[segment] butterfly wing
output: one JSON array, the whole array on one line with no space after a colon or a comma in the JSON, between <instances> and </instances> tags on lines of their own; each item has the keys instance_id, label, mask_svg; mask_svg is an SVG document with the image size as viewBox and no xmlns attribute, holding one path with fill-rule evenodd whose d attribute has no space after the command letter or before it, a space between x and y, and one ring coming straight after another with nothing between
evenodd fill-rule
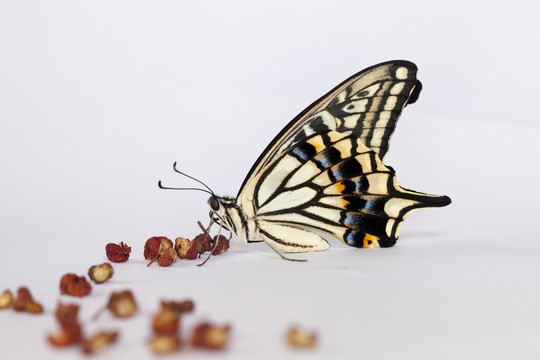
<instances>
[{"instance_id":1,"label":"butterfly wing","mask_svg":"<svg viewBox=\"0 0 540 360\"><path fill-rule=\"evenodd\" d=\"M383 159L389 147L389 140L394 130L402 109L407 105L415 102L421 90L421 83L416 79L417 67L412 62L397 60L379 64L366 69L352 76L337 86L312 104L291 121L271 142L252 167L240 189L238 196L239 198L245 186L267 165L277 156L291 147L314 134L332 130L341 131L350 131L368 147L378 154L379 158Z\"/></svg>"},{"instance_id":2,"label":"butterfly wing","mask_svg":"<svg viewBox=\"0 0 540 360\"><path fill-rule=\"evenodd\" d=\"M340 132L331 130L311 136L297 143L269 162L245 188L240 202L247 216L256 219L260 237L279 251L300 252L326 249L329 245L316 232L329 234L352 246L359 247L369 247L376 245L383 247L392 246L397 240L401 223L410 211L423 207L435 207L447 205L450 201L449 197L426 194L405 189L399 186L392 170L384 165L377 153L365 145L353 131Z\"/></svg>"}]
</instances>

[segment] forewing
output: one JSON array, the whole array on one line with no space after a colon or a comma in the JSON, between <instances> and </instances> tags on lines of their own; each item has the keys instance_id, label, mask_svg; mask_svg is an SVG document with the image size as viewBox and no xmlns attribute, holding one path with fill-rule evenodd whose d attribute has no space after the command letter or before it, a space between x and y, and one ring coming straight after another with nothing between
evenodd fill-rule
<instances>
[{"instance_id":1,"label":"forewing","mask_svg":"<svg viewBox=\"0 0 540 360\"><path fill-rule=\"evenodd\" d=\"M314 134L327 132L332 130L341 132L350 131L365 145L376 153L380 159L384 158L389 146L389 141L402 110L406 105L415 102L421 90L421 83L416 79L417 68L412 62L398 60L379 64L364 70L350 77L312 104L290 122L276 137L268 146L253 166L239 191L239 196L248 182L279 155Z\"/></svg>"},{"instance_id":2,"label":"forewing","mask_svg":"<svg viewBox=\"0 0 540 360\"><path fill-rule=\"evenodd\" d=\"M401 223L410 211L423 207L432 207L448 205L449 201L448 197L426 194L401 188L397 182L392 170L384 165L376 152L364 145L352 131L345 132L329 131L324 133L313 135L282 153L260 171L259 175L246 185L243 198L237 199L248 216L255 217L260 229L266 229L264 235L267 242L273 237L277 238L275 246L285 251L311 251L317 242L295 241L295 237L284 232L277 233L277 225L325 233L329 234L352 246L363 247L378 245L383 247L392 246L398 238ZM269 234L268 229L276 229L276 234Z\"/></svg>"}]
</instances>

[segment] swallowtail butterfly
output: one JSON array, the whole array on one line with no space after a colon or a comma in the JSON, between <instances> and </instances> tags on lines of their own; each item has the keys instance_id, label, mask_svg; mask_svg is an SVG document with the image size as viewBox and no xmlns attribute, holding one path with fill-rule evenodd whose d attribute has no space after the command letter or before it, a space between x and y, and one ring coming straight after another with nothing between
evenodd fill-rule
<instances>
[{"instance_id":1,"label":"swallowtail butterfly","mask_svg":"<svg viewBox=\"0 0 540 360\"><path fill-rule=\"evenodd\" d=\"M302 252L326 250L330 245L320 234L330 235L353 247L392 247L398 238L401 224L410 211L426 207L441 207L450 204L450 197L428 194L403 188L398 184L394 170L383 162L389 147L389 141L403 108L417 101L422 85L417 79L417 67L411 62L398 60L382 63L368 68L348 78L295 117L270 143L252 167L241 186L236 198L218 197L210 190L210 217L236 236L248 242L262 241L278 252Z\"/></svg>"}]
</instances>

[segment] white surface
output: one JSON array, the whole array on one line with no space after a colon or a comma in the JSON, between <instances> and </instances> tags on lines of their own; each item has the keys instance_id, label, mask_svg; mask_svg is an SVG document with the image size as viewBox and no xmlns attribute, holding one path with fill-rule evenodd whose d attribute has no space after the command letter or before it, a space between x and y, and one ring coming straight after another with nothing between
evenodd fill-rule
<instances>
[{"instance_id":1,"label":"white surface","mask_svg":"<svg viewBox=\"0 0 540 360\"><path fill-rule=\"evenodd\" d=\"M451 6L428 2L274 2L270 5L212 1L189 5L171 1L101 1L0 1L0 161L2 165L0 223L0 291L26 285L47 310L41 317L0 311L0 345L3 359L57 359L81 357L77 349L58 351L46 344L45 335L57 329L52 314L58 301L82 303L82 317L88 330L119 328L120 342L100 356L104 358L152 358L147 345L151 315L157 311L159 299L195 299L197 309L183 324L186 336L191 324L204 319L233 324L233 334L228 351L214 354L186 349L180 356L187 358L243 359L247 358L502 359L537 359L540 352L539 232L537 227L539 132L536 107L539 83L536 12L526 1L513 2L511 9L493 2L452 2ZM386 161L396 169L401 184L412 189L449 195L454 203L447 208L416 211L405 221L398 245L389 249L352 249L333 241L330 251L297 256L310 259L307 263L284 262L262 244L247 245L234 240L229 252L198 268L194 262L179 262L170 268L146 267L141 255L144 241L152 235L193 237L198 231L195 220L208 221L205 194L162 191L157 188L159 178L168 185L189 186L193 183L171 172L175 160L183 170L207 182L217 193L234 195L259 152L296 113L349 75L365 67L397 57L417 62L424 90L418 102L403 112ZM90 266L105 261L105 243L125 241L134 249L129 263L116 265L112 282L95 287L92 296L79 300L58 295L58 281L65 272L85 273ZM132 320L120 321L105 315L96 323L89 320L112 290L133 289L142 311ZM312 352L294 351L283 345L284 329L294 323L319 331L320 343Z\"/></svg>"}]
</instances>

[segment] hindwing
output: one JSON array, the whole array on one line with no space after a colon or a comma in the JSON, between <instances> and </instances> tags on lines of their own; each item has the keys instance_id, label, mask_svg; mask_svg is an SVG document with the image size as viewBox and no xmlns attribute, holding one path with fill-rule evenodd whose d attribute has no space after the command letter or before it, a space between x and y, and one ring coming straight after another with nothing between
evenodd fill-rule
<instances>
[{"instance_id":1,"label":"hindwing","mask_svg":"<svg viewBox=\"0 0 540 360\"><path fill-rule=\"evenodd\" d=\"M352 246L367 247L378 245L384 247L392 246L398 237L400 224L409 212L415 209L428 206L442 206L447 204L448 198L404 189L400 187L392 169L385 166L376 152L368 147L351 131L328 131L310 136L283 152L269 163L247 184L242 198L236 199L244 209L249 208L252 217L256 219L261 237L279 249L291 252L296 252L325 249L329 244L312 231L329 234Z\"/></svg>"}]
</instances>

